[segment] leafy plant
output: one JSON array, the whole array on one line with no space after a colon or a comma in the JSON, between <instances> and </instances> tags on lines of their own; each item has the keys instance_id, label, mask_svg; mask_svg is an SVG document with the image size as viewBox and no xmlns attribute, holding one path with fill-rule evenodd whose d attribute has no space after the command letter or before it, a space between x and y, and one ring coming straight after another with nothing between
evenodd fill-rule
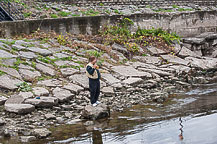
<instances>
[{"instance_id":1,"label":"leafy plant","mask_svg":"<svg viewBox=\"0 0 217 144\"><path fill-rule=\"evenodd\" d=\"M18 86L18 91L27 92L32 91L32 87L26 82L23 82L23 83L16 84L17 88Z\"/></svg>"},{"instance_id":2,"label":"leafy plant","mask_svg":"<svg viewBox=\"0 0 217 144\"><path fill-rule=\"evenodd\" d=\"M50 14L51 18L58 18L58 15L54 14Z\"/></svg>"},{"instance_id":3,"label":"leafy plant","mask_svg":"<svg viewBox=\"0 0 217 144\"><path fill-rule=\"evenodd\" d=\"M133 52L134 53L139 51L138 45L135 43L126 43L125 46L128 50L129 51Z\"/></svg>"},{"instance_id":4,"label":"leafy plant","mask_svg":"<svg viewBox=\"0 0 217 144\"><path fill-rule=\"evenodd\" d=\"M88 54L91 56L95 56L97 58L102 57L100 56L104 53L100 52L99 52L95 50L90 50L92 51L88 51Z\"/></svg>"},{"instance_id":5,"label":"leafy plant","mask_svg":"<svg viewBox=\"0 0 217 144\"><path fill-rule=\"evenodd\" d=\"M70 12L66 12L62 11L57 14L62 17L66 17L72 13Z\"/></svg>"}]
</instances>

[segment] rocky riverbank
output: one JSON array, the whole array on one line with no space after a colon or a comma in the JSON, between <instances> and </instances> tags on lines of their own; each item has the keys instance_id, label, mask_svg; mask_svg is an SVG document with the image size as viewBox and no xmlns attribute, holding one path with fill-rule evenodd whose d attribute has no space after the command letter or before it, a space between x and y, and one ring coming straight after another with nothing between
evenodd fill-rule
<instances>
[{"instance_id":1,"label":"rocky riverbank","mask_svg":"<svg viewBox=\"0 0 217 144\"><path fill-rule=\"evenodd\" d=\"M21 0L13 2L15 6L16 5L19 10L22 11L23 15L24 15L25 19L37 19L56 18L80 16L89 16L110 15L108 16L117 15L130 15L134 14L153 13L169 13L167 14L174 13L192 12L195 11L210 11L217 10L216 6L201 6L193 4L184 5L178 6L180 5L162 6L138 5L105 5L102 3L98 4L100 5L79 6L68 4L60 3L48 2L42 2L30 1Z\"/></svg>"},{"instance_id":2,"label":"rocky riverbank","mask_svg":"<svg viewBox=\"0 0 217 144\"><path fill-rule=\"evenodd\" d=\"M181 91L195 84L202 83L207 83L216 77L216 70L217 60L216 56L217 44L217 34L213 33L205 33L193 38L186 38L179 44L173 44L173 49L169 51L150 46L145 49L140 49L139 55L133 55L129 61L125 54L127 49L123 46L115 43L110 46L88 42L75 38L71 41L77 45L74 47L63 46L59 40L50 38L41 40L35 39L24 39L20 40L14 39L0 39L0 58L1 62L0 73L0 88L1 92L0 101L0 133L1 137L20 136L22 142L26 142L40 138L44 138L52 134L48 129L52 125L68 124L73 123L79 120L81 112L89 103L88 79L85 75L85 66L89 60L87 58L92 52L101 51L99 59L103 60L100 69L102 75L100 100L103 104L98 108L102 111L106 109L106 105L110 107L110 112L117 111L122 111L126 108L138 104L142 104L153 101L160 105L167 100L169 94ZM101 50L105 47L111 52L117 56L115 57Z\"/></svg>"}]
</instances>

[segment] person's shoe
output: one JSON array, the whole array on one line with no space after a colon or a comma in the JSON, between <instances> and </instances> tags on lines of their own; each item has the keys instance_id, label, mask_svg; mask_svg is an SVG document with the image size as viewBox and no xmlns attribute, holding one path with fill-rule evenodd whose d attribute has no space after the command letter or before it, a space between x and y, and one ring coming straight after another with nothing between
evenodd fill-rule
<instances>
[{"instance_id":1,"label":"person's shoe","mask_svg":"<svg viewBox=\"0 0 217 144\"><path fill-rule=\"evenodd\" d=\"M100 104L102 102L96 101L96 104Z\"/></svg>"},{"instance_id":2,"label":"person's shoe","mask_svg":"<svg viewBox=\"0 0 217 144\"><path fill-rule=\"evenodd\" d=\"M95 103L91 105L94 107L97 106L97 103Z\"/></svg>"}]
</instances>

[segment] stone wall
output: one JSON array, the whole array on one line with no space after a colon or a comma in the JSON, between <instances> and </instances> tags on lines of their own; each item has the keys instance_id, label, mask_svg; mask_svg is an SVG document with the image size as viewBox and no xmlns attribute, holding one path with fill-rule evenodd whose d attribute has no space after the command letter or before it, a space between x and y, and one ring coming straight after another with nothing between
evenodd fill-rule
<instances>
[{"instance_id":1,"label":"stone wall","mask_svg":"<svg viewBox=\"0 0 217 144\"><path fill-rule=\"evenodd\" d=\"M155 13L135 14L127 16L135 22L134 26L132 28L134 31L137 27L146 28L148 29L153 27L156 28L162 27L162 28L172 32L176 32L178 34L183 37L191 37L198 34L209 31L216 32L217 26L217 11L199 11L195 12L171 13ZM116 22L118 18L123 17L120 15L115 15L111 16L105 16L83 17L77 17L57 19L32 20L25 21L7 22L0 22L0 37L9 37L19 35L23 33L29 34L35 31L39 28L47 32L53 30L60 34L64 34L67 32L75 34L97 34L99 29L103 26L107 24L112 24Z\"/></svg>"},{"instance_id":2,"label":"stone wall","mask_svg":"<svg viewBox=\"0 0 217 144\"><path fill-rule=\"evenodd\" d=\"M104 5L146 5L163 6L180 5L197 4L197 5L210 6L217 5L217 1L215 0L147 0L149 1L141 0L41 0L39 1L50 2L62 2L70 4L85 5L99 5L101 2Z\"/></svg>"}]
</instances>

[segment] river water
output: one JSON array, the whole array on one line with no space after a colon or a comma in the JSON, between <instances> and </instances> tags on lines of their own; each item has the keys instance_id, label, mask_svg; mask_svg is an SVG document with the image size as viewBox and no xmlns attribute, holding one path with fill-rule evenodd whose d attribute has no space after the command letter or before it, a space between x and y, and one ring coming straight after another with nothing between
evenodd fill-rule
<instances>
[{"instance_id":1,"label":"river water","mask_svg":"<svg viewBox=\"0 0 217 144\"><path fill-rule=\"evenodd\" d=\"M214 84L198 85L192 89L182 93L170 95L169 100L162 104L150 103L150 102L145 105L138 105L126 110L122 113L113 113L111 117L107 119L103 119L99 121L78 121L73 124L67 124L51 128L52 136L47 139L38 141L32 143L34 144L38 143L61 144L132 144L217 144L217 85L215 82Z\"/></svg>"}]
</instances>

